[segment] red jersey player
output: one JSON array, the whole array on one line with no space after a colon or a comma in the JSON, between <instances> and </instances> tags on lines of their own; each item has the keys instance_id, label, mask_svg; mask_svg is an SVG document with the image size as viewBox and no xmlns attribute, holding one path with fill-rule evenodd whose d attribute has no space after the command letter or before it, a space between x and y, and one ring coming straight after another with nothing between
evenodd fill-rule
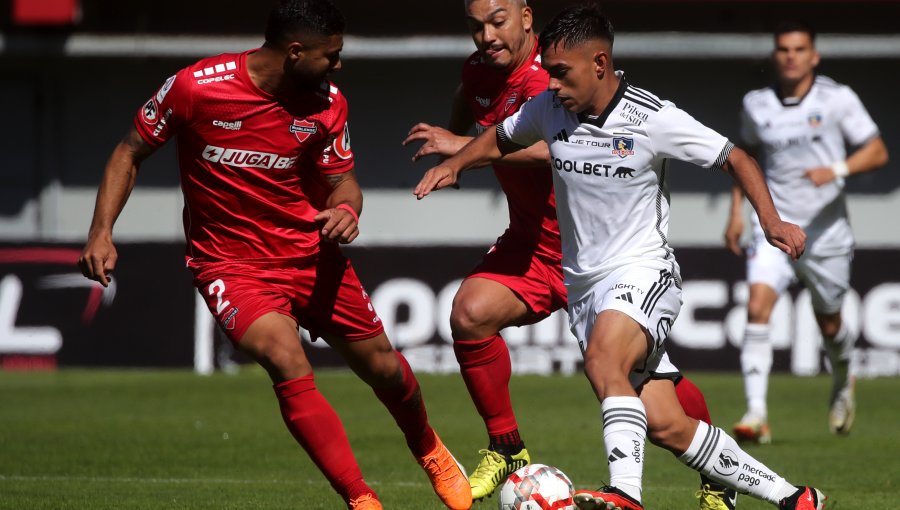
<instances>
[{"instance_id":1,"label":"red jersey player","mask_svg":"<svg viewBox=\"0 0 900 510\"><path fill-rule=\"evenodd\" d=\"M233 343L268 371L287 427L351 509L381 509L376 495L363 479L338 416L317 389L297 332L299 325L324 338L371 387L398 423L412 452L427 473L436 492L449 509L467 509L472 505L469 487L456 462L429 425L418 384L405 359L391 347L381 323L351 265L336 245L351 242L358 234L357 221L363 198L354 176L347 121L347 100L325 77L341 67L344 18L329 0L283 0L270 16L262 48L204 59L176 73L138 110L131 133L114 149L101 184L88 241L79 262L85 275L106 285L117 260L111 230L131 191L141 161L169 139L176 138L185 204L184 215L188 267L212 314Z\"/></svg>"},{"instance_id":2,"label":"red jersey player","mask_svg":"<svg viewBox=\"0 0 900 510\"><path fill-rule=\"evenodd\" d=\"M530 456L519 434L508 387L511 371L509 351L499 332L506 327L536 323L567 304L561 262L561 244L546 143L541 143L508 155L493 168L507 199L511 225L463 282L454 299L450 321L455 351L465 383L488 431L489 444L478 467L469 476L473 499L488 497L510 473L530 462ZM461 82L454 97L449 130L422 123L414 126L403 144L424 141L413 160L429 155L452 156L473 138L465 135L474 124L478 133L497 124L516 112L522 104L547 89L549 77L540 64L540 51L533 30L532 12L524 0L467 0L466 5L468 26L478 50L464 63ZM681 377L675 389L687 415L710 423L709 413L702 393L690 380ZM704 477L699 495L701 510L733 510L734 493Z\"/></svg>"}]
</instances>

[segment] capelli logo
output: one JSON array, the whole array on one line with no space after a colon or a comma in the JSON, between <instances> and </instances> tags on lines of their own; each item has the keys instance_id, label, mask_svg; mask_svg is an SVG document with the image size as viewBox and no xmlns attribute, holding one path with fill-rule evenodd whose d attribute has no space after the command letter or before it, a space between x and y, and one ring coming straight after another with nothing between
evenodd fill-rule
<instances>
[{"instance_id":1,"label":"capelli logo","mask_svg":"<svg viewBox=\"0 0 900 510\"><path fill-rule=\"evenodd\" d=\"M241 129L242 121L236 121L232 122L216 120L212 120L212 125L228 130L236 131Z\"/></svg>"}]
</instances>

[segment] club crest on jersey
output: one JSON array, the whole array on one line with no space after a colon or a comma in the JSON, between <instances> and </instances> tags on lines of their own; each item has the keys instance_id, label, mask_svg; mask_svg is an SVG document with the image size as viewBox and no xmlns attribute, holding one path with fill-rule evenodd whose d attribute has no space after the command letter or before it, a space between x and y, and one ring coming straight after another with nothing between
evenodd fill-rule
<instances>
[{"instance_id":1,"label":"club crest on jersey","mask_svg":"<svg viewBox=\"0 0 900 510\"><path fill-rule=\"evenodd\" d=\"M516 102L518 98L518 96L517 92L513 92L508 99L507 99L504 107L504 111L508 111L510 107L514 105Z\"/></svg>"},{"instance_id":2,"label":"club crest on jersey","mask_svg":"<svg viewBox=\"0 0 900 510\"><path fill-rule=\"evenodd\" d=\"M634 142L633 138L627 137L613 137L613 147L612 154L624 158L631 155L634 155Z\"/></svg>"},{"instance_id":3,"label":"club crest on jersey","mask_svg":"<svg viewBox=\"0 0 900 510\"><path fill-rule=\"evenodd\" d=\"M817 112L813 112L808 115L808 122L811 127L815 128L820 126L822 122L823 117L821 113Z\"/></svg>"},{"instance_id":4,"label":"club crest on jersey","mask_svg":"<svg viewBox=\"0 0 900 510\"><path fill-rule=\"evenodd\" d=\"M290 132L295 135L299 142L303 142L318 131L317 125L306 120L293 119L293 123L289 128Z\"/></svg>"},{"instance_id":5,"label":"club crest on jersey","mask_svg":"<svg viewBox=\"0 0 900 510\"><path fill-rule=\"evenodd\" d=\"M154 97L152 98L143 105L141 112L141 117L143 121L147 124L152 125L156 125L158 118L158 107Z\"/></svg>"}]
</instances>

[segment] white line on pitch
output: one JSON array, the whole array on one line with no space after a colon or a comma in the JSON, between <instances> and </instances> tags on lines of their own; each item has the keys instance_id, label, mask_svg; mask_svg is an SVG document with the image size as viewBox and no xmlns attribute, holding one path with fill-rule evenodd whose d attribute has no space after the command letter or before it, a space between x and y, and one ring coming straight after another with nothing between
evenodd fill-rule
<instances>
[{"instance_id":1,"label":"white line on pitch","mask_svg":"<svg viewBox=\"0 0 900 510\"><path fill-rule=\"evenodd\" d=\"M51 482L85 482L108 483L137 483L160 484L193 484L198 483L221 484L239 484L252 485L256 484L287 485L301 483L309 485L328 485L326 480L314 480L310 479L302 480L269 480L261 479L257 480L239 479L175 478L112 477L64 476L37 476L15 475L0 475L0 481ZM384 482L367 480L371 485L410 487L426 487L430 484L413 482Z\"/></svg>"}]
</instances>

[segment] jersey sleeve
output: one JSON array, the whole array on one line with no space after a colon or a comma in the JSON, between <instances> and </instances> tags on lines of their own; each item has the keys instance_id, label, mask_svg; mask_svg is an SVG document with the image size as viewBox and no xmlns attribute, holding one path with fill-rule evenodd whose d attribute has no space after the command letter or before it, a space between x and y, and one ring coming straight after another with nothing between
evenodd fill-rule
<instances>
[{"instance_id":1,"label":"jersey sleeve","mask_svg":"<svg viewBox=\"0 0 900 510\"><path fill-rule=\"evenodd\" d=\"M727 138L696 120L692 116L668 102L657 114L655 121L648 125L649 136L654 149L659 156L687 162L706 168L721 166L734 146Z\"/></svg>"},{"instance_id":2,"label":"jersey sleeve","mask_svg":"<svg viewBox=\"0 0 900 510\"><path fill-rule=\"evenodd\" d=\"M852 146L859 146L865 143L879 134L879 129L857 95L851 88L844 87L841 101L844 106L843 113L840 118L839 124L844 139Z\"/></svg>"},{"instance_id":3,"label":"jersey sleeve","mask_svg":"<svg viewBox=\"0 0 900 510\"><path fill-rule=\"evenodd\" d=\"M548 105L549 93L543 93L522 105L518 111L503 121L498 128L498 135L505 142L510 142L523 147L528 147L542 140L541 120Z\"/></svg>"},{"instance_id":4,"label":"jersey sleeve","mask_svg":"<svg viewBox=\"0 0 900 510\"><path fill-rule=\"evenodd\" d=\"M316 161L315 166L320 174L336 174L346 172L352 169L354 165L354 156L351 148L348 118L348 104L343 95L338 92L336 88L332 88L332 114L330 123L323 141L315 150Z\"/></svg>"},{"instance_id":5,"label":"jersey sleeve","mask_svg":"<svg viewBox=\"0 0 900 510\"><path fill-rule=\"evenodd\" d=\"M154 147L160 146L176 135L178 131L189 119L192 107L191 87L192 81L187 69L183 69L167 79L153 96L148 99L140 108L134 118L134 126L142 138L150 145Z\"/></svg>"},{"instance_id":6,"label":"jersey sleeve","mask_svg":"<svg viewBox=\"0 0 900 510\"><path fill-rule=\"evenodd\" d=\"M740 111L739 124L739 128L740 144L746 148L758 147L760 142L754 121L745 107Z\"/></svg>"}]
</instances>

